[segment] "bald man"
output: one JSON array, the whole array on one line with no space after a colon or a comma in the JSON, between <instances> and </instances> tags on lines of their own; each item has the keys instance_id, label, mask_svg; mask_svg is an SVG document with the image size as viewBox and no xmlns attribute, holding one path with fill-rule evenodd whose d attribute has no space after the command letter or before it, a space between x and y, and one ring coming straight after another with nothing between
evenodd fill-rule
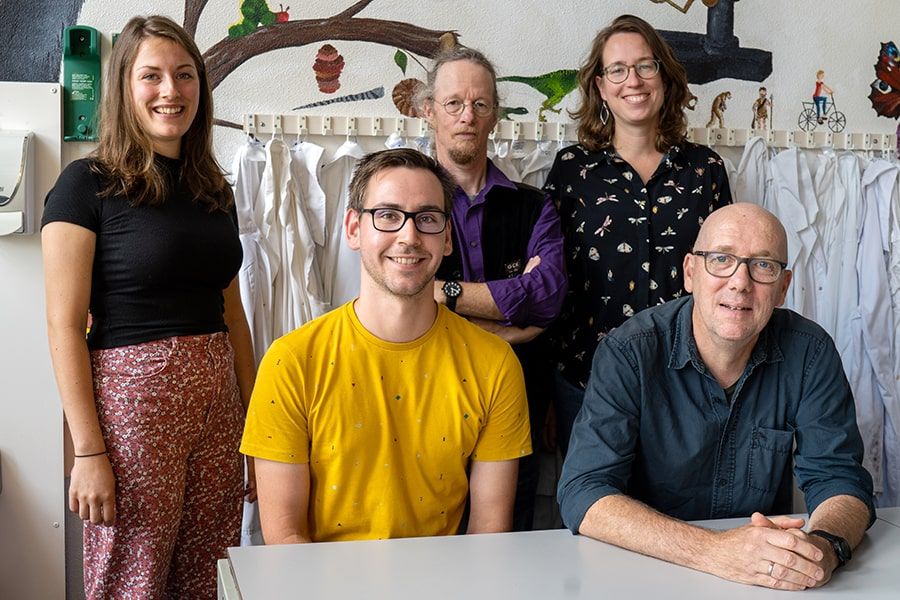
<instances>
[{"instance_id":1,"label":"bald man","mask_svg":"<svg viewBox=\"0 0 900 600\"><path fill-rule=\"evenodd\" d=\"M564 522L574 532L734 581L787 590L811 588L826 584L835 569L846 563L874 518L871 477L861 465L863 447L856 423L853 398L833 342L821 327L789 310L781 309L790 281L785 230L772 214L752 204L736 204L714 211L703 224L692 252L684 258L685 288L693 295L642 311L602 340L597 350L582 409L575 424L558 492ZM810 522L776 516L791 512L792 471L805 497ZM749 516L746 526L714 532L691 525L685 521Z\"/></svg>"}]
</instances>

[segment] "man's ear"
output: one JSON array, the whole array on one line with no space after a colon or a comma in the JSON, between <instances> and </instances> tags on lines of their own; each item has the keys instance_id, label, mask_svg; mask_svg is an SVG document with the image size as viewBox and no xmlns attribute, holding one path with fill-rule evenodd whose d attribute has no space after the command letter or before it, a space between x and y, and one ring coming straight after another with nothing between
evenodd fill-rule
<instances>
[{"instance_id":1,"label":"man's ear","mask_svg":"<svg viewBox=\"0 0 900 600\"><path fill-rule=\"evenodd\" d=\"M448 217L447 225L444 232L445 236L445 242L443 256L449 256L452 252L452 245L451 222Z\"/></svg>"},{"instance_id":2,"label":"man's ear","mask_svg":"<svg viewBox=\"0 0 900 600\"><path fill-rule=\"evenodd\" d=\"M344 223L344 228L346 237L346 241L349 248L356 251L360 250L360 242L359 237L361 224L360 222L360 218L362 214L353 209L348 209L345 214Z\"/></svg>"},{"instance_id":3,"label":"man's ear","mask_svg":"<svg viewBox=\"0 0 900 600\"><path fill-rule=\"evenodd\" d=\"M433 121L434 117L434 112L433 101L427 100L423 102L421 108L421 112L422 116L426 121L432 129L434 129L434 125Z\"/></svg>"},{"instance_id":4,"label":"man's ear","mask_svg":"<svg viewBox=\"0 0 900 600\"><path fill-rule=\"evenodd\" d=\"M683 263L683 274L685 291L692 293L693 289L694 260L693 262L694 255L688 252L685 256Z\"/></svg>"},{"instance_id":5,"label":"man's ear","mask_svg":"<svg viewBox=\"0 0 900 600\"><path fill-rule=\"evenodd\" d=\"M782 287L778 298L775 305L779 307L783 305L785 301L787 292L790 284L792 280L792 271L786 269L784 272Z\"/></svg>"}]
</instances>

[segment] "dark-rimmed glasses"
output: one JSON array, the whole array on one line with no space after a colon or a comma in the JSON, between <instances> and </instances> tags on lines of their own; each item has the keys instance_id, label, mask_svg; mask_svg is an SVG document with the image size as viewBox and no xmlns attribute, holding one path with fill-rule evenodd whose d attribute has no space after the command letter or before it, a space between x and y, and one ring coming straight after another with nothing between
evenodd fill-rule
<instances>
[{"instance_id":1,"label":"dark-rimmed glasses","mask_svg":"<svg viewBox=\"0 0 900 600\"><path fill-rule=\"evenodd\" d=\"M443 212L435 210L428 210L409 212L392 208L362 208L358 212L371 214L374 228L382 232L396 232L401 230L409 219L413 220L416 231L425 234L439 234L445 230L449 215Z\"/></svg>"},{"instance_id":2,"label":"dark-rimmed glasses","mask_svg":"<svg viewBox=\"0 0 900 600\"><path fill-rule=\"evenodd\" d=\"M466 106L471 106L475 115L480 118L488 117L493 114L496 108L496 104L491 104L483 100L476 100L470 103L467 103L458 98L450 98L442 102L439 102L447 113L452 116L459 116L464 111Z\"/></svg>"},{"instance_id":3,"label":"dark-rimmed glasses","mask_svg":"<svg viewBox=\"0 0 900 600\"><path fill-rule=\"evenodd\" d=\"M639 78L647 80L655 77L659 73L660 67L660 62L654 59L642 61L632 65L627 65L623 63L614 63L601 70L601 76L605 77L610 83L618 84L626 81L630 70L633 69Z\"/></svg>"},{"instance_id":4,"label":"dark-rimmed glasses","mask_svg":"<svg viewBox=\"0 0 900 600\"><path fill-rule=\"evenodd\" d=\"M710 275L721 278L728 278L735 274L740 265L746 263L748 267L750 278L757 283L768 284L776 282L787 266L787 263L768 258L756 257L740 257L729 253L704 251L692 251L693 255L703 257L706 270Z\"/></svg>"}]
</instances>

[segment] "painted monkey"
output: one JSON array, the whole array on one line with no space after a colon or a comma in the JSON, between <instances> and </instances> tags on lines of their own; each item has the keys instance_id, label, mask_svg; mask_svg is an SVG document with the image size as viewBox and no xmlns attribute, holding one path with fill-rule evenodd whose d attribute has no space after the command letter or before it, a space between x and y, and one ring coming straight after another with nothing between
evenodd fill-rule
<instances>
[{"instance_id":1,"label":"painted monkey","mask_svg":"<svg viewBox=\"0 0 900 600\"><path fill-rule=\"evenodd\" d=\"M724 128L723 113L727 109L726 100L730 99L732 95L730 91L726 91L717 95L712 102L710 118L706 125L707 128L711 127L714 121L718 119L718 124L720 128Z\"/></svg>"}]
</instances>

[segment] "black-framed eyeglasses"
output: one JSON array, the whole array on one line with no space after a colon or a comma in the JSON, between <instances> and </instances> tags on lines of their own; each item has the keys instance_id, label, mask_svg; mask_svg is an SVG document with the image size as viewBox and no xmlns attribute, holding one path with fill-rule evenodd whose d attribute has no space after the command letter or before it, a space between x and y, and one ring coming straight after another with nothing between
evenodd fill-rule
<instances>
[{"instance_id":1,"label":"black-framed eyeglasses","mask_svg":"<svg viewBox=\"0 0 900 600\"><path fill-rule=\"evenodd\" d=\"M402 229L411 218L417 231L424 234L439 234L445 230L449 216L442 211L428 210L409 212L392 208L364 208L357 211L361 213L367 213L372 215L373 225L377 231L388 232L396 232Z\"/></svg>"},{"instance_id":2,"label":"black-framed eyeglasses","mask_svg":"<svg viewBox=\"0 0 900 600\"><path fill-rule=\"evenodd\" d=\"M633 69L639 78L647 80L653 78L659 73L660 67L660 62L655 59L641 61L632 65L627 65L623 63L615 63L606 67L600 71L601 76L605 77L609 82L617 84L622 83L627 80L630 70Z\"/></svg>"},{"instance_id":3,"label":"black-framed eyeglasses","mask_svg":"<svg viewBox=\"0 0 900 600\"><path fill-rule=\"evenodd\" d=\"M480 99L467 103L458 98L453 97L439 103L450 116L458 116L464 111L466 106L471 106L475 115L480 118L488 117L493 114L496 108L496 104L491 104L484 100Z\"/></svg>"},{"instance_id":4,"label":"black-framed eyeglasses","mask_svg":"<svg viewBox=\"0 0 900 600\"><path fill-rule=\"evenodd\" d=\"M721 278L728 278L735 274L740 265L746 263L748 267L749 274L752 280L758 283L769 284L776 282L787 266L787 263L768 258L758 257L740 257L729 253L704 251L692 251L693 255L703 257L706 270L710 275Z\"/></svg>"}]
</instances>

